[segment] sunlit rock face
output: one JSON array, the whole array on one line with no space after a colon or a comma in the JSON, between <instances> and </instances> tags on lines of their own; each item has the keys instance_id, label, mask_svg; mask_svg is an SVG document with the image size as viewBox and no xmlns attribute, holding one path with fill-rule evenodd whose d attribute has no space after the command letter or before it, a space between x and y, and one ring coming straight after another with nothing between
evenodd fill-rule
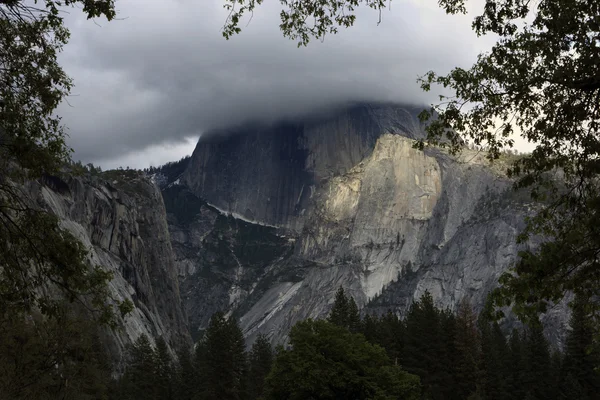
<instances>
[{"instance_id":1,"label":"sunlit rock face","mask_svg":"<svg viewBox=\"0 0 600 400\"><path fill-rule=\"evenodd\" d=\"M496 165L492 169L478 152L467 151L456 159L437 149L416 150L413 141L425 136L416 116L420 108L382 104L360 105L310 119L215 133L201 138L178 188L200 205L185 217L174 217L179 209L172 200L182 195L163 190L186 311L194 333L204 330L211 313L222 308L238 318L250 341L259 332L267 333L274 342L282 342L292 325L300 319L322 317L329 312L336 290L342 285L367 312L386 312L389 308L403 315L413 301L429 290L440 307L453 309L465 296L480 310L489 291L496 286L499 275L517 258L516 238L529 211L527 197L511 191L511 183ZM556 312L556 322L565 316L563 312Z\"/></svg>"},{"instance_id":2,"label":"sunlit rock face","mask_svg":"<svg viewBox=\"0 0 600 400\"><path fill-rule=\"evenodd\" d=\"M327 264L335 264L340 260L349 261L360 260L367 268L361 279L361 292L367 298L371 298L382 289L384 285L397 277L402 265L412 260L418 241L414 239L423 235L426 221L430 219L441 192L441 170L436 159L412 148L413 141L398 135L385 134L378 139L372 153L347 173L332 178L318 192L300 242L299 250L302 256Z\"/></svg>"},{"instance_id":3,"label":"sunlit rock face","mask_svg":"<svg viewBox=\"0 0 600 400\"><path fill-rule=\"evenodd\" d=\"M73 178L46 177L40 184L35 182L28 185L29 194L43 207L59 217L62 225L74 234L89 250L89 260L91 264L101 266L114 274L109 288L112 296L118 300L130 299L135 306L133 311L121 320L121 328L114 330L106 330L111 354L117 364L122 362L127 345L133 343L140 335L145 334L152 340L162 335L173 351L191 343L187 323L180 298L178 277L172 251L165 210L161 194L155 184L148 179L137 174L133 177L106 180L98 177L88 176Z\"/></svg>"},{"instance_id":4,"label":"sunlit rock face","mask_svg":"<svg viewBox=\"0 0 600 400\"><path fill-rule=\"evenodd\" d=\"M217 208L236 214L247 220L298 231L302 229L305 220L304 215L316 188L322 181L348 171L370 154L379 136L386 132L401 133L413 138L423 137L423 132L415 116L418 108L403 108L385 104L379 105L358 105L326 115L293 121L276 123L270 126L250 125L226 131L210 132L202 136L192 156L190 164L183 177L183 182L192 192Z\"/></svg>"}]
</instances>

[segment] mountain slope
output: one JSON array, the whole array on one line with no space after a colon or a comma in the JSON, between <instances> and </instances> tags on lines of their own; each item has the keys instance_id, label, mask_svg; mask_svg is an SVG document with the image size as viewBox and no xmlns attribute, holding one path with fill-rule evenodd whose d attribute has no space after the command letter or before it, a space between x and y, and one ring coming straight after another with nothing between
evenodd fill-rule
<instances>
[{"instance_id":1,"label":"mountain slope","mask_svg":"<svg viewBox=\"0 0 600 400\"><path fill-rule=\"evenodd\" d=\"M113 296L120 300L129 299L134 303L134 310L121 321L121 329L105 332L112 357L117 363L121 362L127 345L135 341L142 333L152 338L163 336L172 350L191 343L179 292L179 285L173 257L164 206L160 191L149 179L134 171L109 171L97 176L87 175L67 178L47 177L39 183L33 182L28 185L27 189L31 197L37 199L38 204L59 217L63 226L69 230L90 250L89 257L91 263L101 266L115 275L109 286Z\"/></svg>"},{"instance_id":2,"label":"mountain slope","mask_svg":"<svg viewBox=\"0 0 600 400\"><path fill-rule=\"evenodd\" d=\"M185 287L184 302L194 330L203 329L211 312L224 308L239 317L245 333L250 338L260 332L268 333L274 342L281 342L292 325L300 319L326 315L339 285L349 290L360 305L378 312L391 308L401 313L426 290L430 291L439 306L453 308L466 296L480 309L487 294L497 283L497 278L517 257L516 237L531 207L526 196L511 191L511 183L501 172L502 166L490 167L482 154L468 150L459 158L451 157L439 149L415 150L413 139L423 138L424 132L417 118L418 108L389 104L363 104L316 118L282 123L267 127L248 126L225 132L215 132L200 139L177 190L199 206L189 208L186 216L172 217L179 212L172 192L164 191L181 283ZM252 266L243 258L224 260L236 247L244 245L239 237L254 224L253 246L281 248L281 252L261 257ZM565 313L559 310L555 316L559 322Z\"/></svg>"}]
</instances>

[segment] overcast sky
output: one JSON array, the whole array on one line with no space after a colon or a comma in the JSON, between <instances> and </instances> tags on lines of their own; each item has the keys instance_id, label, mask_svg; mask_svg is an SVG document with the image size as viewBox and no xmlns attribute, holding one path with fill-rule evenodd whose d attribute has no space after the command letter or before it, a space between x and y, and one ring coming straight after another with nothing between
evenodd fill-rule
<instances>
[{"instance_id":1,"label":"overcast sky","mask_svg":"<svg viewBox=\"0 0 600 400\"><path fill-rule=\"evenodd\" d=\"M381 24L377 25L378 15L373 9L360 9L355 27L342 31L336 36L328 36L324 42L312 41L307 48L297 48L296 43L282 37L279 28L279 2L272 0L257 9L251 22L240 34L227 41L220 35L227 13L222 7L223 0L116 0L119 20L110 22L102 20L88 21L80 11L72 10L66 19L73 36L60 59L75 84L73 95L58 110L69 130L69 143L75 150L75 158L109 168L119 166L144 167L178 159L192 152L198 136L205 130L239 123L249 118L267 120L306 112L349 100L399 101L414 104L435 102L434 93L426 94L417 87L416 78L429 70L445 73L455 66L470 67L479 51L489 48L491 38L477 39L470 28L471 16L448 16L438 8L436 0L394 0L391 10L384 10Z\"/></svg>"}]
</instances>

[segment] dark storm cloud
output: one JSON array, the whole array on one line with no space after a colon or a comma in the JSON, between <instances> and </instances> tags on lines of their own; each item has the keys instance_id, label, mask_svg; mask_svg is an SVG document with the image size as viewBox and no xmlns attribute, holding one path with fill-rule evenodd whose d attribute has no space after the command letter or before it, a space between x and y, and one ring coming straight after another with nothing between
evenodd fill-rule
<instances>
[{"instance_id":1,"label":"dark storm cloud","mask_svg":"<svg viewBox=\"0 0 600 400\"><path fill-rule=\"evenodd\" d=\"M378 14L370 9L359 10L357 26L329 37L322 43L315 41L306 48L297 48L294 42L282 38L278 28L278 1L260 7L242 34L227 41L221 36L220 29L227 15L220 0L124 0L116 2L121 20L95 24L74 11L66 18L72 31L72 40L62 56L63 65L75 80L74 95L59 110L69 128L71 145L76 151L76 157L85 161L100 161L113 165L126 158L133 166L149 165L163 144L168 144L167 153L191 137L196 137L203 131L235 124L251 119L266 121L313 111L350 100L398 101L412 103L424 103L433 100L419 89L415 78L431 69L444 72L457 65L469 66L481 47L469 29L469 17L448 17L433 4L424 7L407 0L394 2L392 10L383 12L383 22L377 27Z\"/></svg>"}]
</instances>

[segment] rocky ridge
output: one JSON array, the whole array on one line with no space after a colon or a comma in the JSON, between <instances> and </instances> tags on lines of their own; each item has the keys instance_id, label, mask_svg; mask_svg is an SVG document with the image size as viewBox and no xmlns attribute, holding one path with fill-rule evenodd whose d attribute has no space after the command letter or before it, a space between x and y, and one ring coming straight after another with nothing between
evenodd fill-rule
<instances>
[{"instance_id":1,"label":"rocky ridge","mask_svg":"<svg viewBox=\"0 0 600 400\"><path fill-rule=\"evenodd\" d=\"M27 186L31 196L62 219L62 223L90 249L90 261L115 273L111 287L114 297L133 301L136 309L122 321L124 329L110 333L112 352L118 362L126 346L142 334L165 337L172 350L199 337L213 313L221 309L238 319L250 343L257 333L266 333L274 343L282 343L292 325L300 319L322 317L329 312L337 288L343 286L366 312L406 311L413 300L429 290L440 307L453 309L465 296L479 309L500 275L517 257L516 237L532 207L527 196L513 191L500 166L490 167L481 153L467 150L458 158L431 147L422 152L413 148L414 140L425 136L417 118L418 108L391 104L354 105L328 115L266 126L247 126L202 137L192 157L173 164L169 170L178 172L157 180L135 171L115 171L62 179L54 177ZM552 324L555 344L564 332L567 311L563 305L550 312L546 319Z\"/></svg>"},{"instance_id":2,"label":"rocky ridge","mask_svg":"<svg viewBox=\"0 0 600 400\"><path fill-rule=\"evenodd\" d=\"M190 317L192 332L202 330L212 312L222 308L239 317L246 335L251 339L259 332L267 333L274 342L281 342L292 325L301 318L325 316L331 306L335 292L340 285L349 290L360 305L374 312L383 312L390 308L402 313L427 289L440 307L454 308L464 296L480 309L488 292L496 285L498 276L513 263L519 250L516 238L531 207L526 196L512 191L510 182L501 172L502 168L489 166L482 154L467 150L457 159L438 149L415 150L414 140L425 136L416 116L418 108L387 104L368 104L354 106L326 117L215 133L201 138L181 179L176 193L163 190L186 310ZM234 249L239 248L277 248L281 250L249 262ZM198 204L188 215L175 217L178 210L172 199L183 196ZM254 229L252 245L245 243L240 232ZM562 326L565 315L562 309L553 314L554 323ZM232 253L227 261L221 255ZM218 271L216 278L207 275Z\"/></svg>"}]
</instances>

